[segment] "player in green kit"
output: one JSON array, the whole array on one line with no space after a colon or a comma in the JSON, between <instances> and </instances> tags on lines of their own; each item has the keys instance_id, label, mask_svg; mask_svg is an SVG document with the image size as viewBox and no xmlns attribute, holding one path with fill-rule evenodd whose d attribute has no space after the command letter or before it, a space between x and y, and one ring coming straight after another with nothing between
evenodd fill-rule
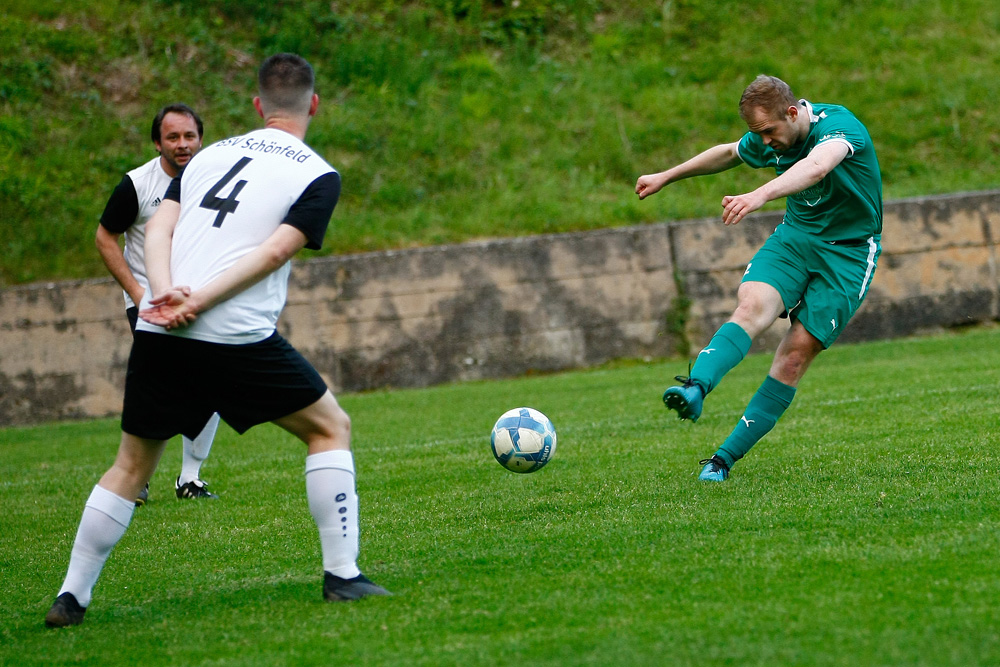
<instances>
[{"instance_id":1,"label":"player in green kit","mask_svg":"<svg viewBox=\"0 0 1000 667\"><path fill-rule=\"evenodd\" d=\"M798 384L814 358L836 340L867 294L881 249L882 193L880 170L870 135L860 121L843 106L811 103L795 97L787 84L775 77L760 75L745 89L738 109L749 130L738 142L718 145L664 172L639 177L635 190L641 200L680 179L724 171L743 163L755 168L774 168L778 176L751 192L722 198L724 224L733 225L771 200L787 197L784 219L748 264L738 291L738 308L701 351L683 384L668 388L662 397L666 407L677 412L680 418L698 421L705 398L748 352L753 339L781 317L788 317L792 325L779 344L767 377L750 401L736 427L711 458L702 461L701 481L725 481L732 466L769 432L793 400Z\"/></svg>"}]
</instances>

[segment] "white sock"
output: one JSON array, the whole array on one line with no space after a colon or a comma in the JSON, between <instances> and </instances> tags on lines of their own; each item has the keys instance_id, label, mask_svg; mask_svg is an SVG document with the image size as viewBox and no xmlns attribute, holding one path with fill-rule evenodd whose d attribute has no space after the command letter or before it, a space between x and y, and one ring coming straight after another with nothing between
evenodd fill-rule
<instances>
[{"instance_id":1,"label":"white sock","mask_svg":"<svg viewBox=\"0 0 1000 667\"><path fill-rule=\"evenodd\" d=\"M355 476L352 452L345 450L334 450L306 456L306 490L310 510L319 530L324 570L345 579L356 577L361 573L356 564L359 551L359 537L358 500L355 488Z\"/></svg>"},{"instance_id":2,"label":"white sock","mask_svg":"<svg viewBox=\"0 0 1000 667\"><path fill-rule=\"evenodd\" d=\"M124 534L130 522L135 506L135 501L123 498L99 486L95 486L85 506L73 547L67 574L59 594L70 591L82 607L89 605L93 588L112 549Z\"/></svg>"},{"instance_id":3,"label":"white sock","mask_svg":"<svg viewBox=\"0 0 1000 667\"><path fill-rule=\"evenodd\" d=\"M220 415L214 412L199 435L193 440L183 436L183 456L179 484L182 485L200 478L200 470L201 466L209 454L220 422Z\"/></svg>"}]
</instances>

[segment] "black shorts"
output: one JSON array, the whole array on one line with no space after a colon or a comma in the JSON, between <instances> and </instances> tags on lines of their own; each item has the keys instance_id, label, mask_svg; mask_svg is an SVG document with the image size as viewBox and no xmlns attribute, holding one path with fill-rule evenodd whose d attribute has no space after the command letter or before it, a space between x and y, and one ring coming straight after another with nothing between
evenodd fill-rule
<instances>
[{"instance_id":1,"label":"black shorts","mask_svg":"<svg viewBox=\"0 0 1000 667\"><path fill-rule=\"evenodd\" d=\"M140 330L136 331L127 369L124 403L121 423L123 431L142 438L166 440L180 433L192 439L199 434L213 413L218 412L224 421L241 434L253 426L282 418L315 403L327 390L326 384L310 363L276 332L267 339L258 343L235 345L213 343Z\"/></svg>"},{"instance_id":2,"label":"black shorts","mask_svg":"<svg viewBox=\"0 0 1000 667\"><path fill-rule=\"evenodd\" d=\"M126 309L126 315L128 319L131 331L134 337L138 320L138 310L139 310L137 306L133 306Z\"/></svg>"}]
</instances>

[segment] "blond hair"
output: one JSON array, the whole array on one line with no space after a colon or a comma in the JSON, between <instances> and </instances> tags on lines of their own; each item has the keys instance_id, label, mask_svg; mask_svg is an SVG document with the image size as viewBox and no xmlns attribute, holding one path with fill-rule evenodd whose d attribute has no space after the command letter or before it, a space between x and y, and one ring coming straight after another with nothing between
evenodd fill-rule
<instances>
[{"instance_id":1,"label":"blond hair","mask_svg":"<svg viewBox=\"0 0 1000 667\"><path fill-rule=\"evenodd\" d=\"M753 109L760 108L768 112L772 118L783 118L788 107L797 105L797 99L788 85L776 77L760 74L745 89L741 97L739 105L739 111L741 118L745 121L749 120Z\"/></svg>"}]
</instances>

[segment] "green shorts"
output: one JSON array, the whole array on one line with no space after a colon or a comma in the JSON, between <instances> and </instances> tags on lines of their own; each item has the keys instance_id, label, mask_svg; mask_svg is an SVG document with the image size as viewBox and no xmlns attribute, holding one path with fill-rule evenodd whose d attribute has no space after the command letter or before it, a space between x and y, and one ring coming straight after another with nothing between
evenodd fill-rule
<instances>
[{"instance_id":1,"label":"green shorts","mask_svg":"<svg viewBox=\"0 0 1000 667\"><path fill-rule=\"evenodd\" d=\"M873 277L881 250L879 237L831 243L782 223L761 247L747 266L742 282L754 281L769 284L777 289L785 306L787 316L793 321L799 321L826 349L833 343L864 300Z\"/></svg>"}]
</instances>

